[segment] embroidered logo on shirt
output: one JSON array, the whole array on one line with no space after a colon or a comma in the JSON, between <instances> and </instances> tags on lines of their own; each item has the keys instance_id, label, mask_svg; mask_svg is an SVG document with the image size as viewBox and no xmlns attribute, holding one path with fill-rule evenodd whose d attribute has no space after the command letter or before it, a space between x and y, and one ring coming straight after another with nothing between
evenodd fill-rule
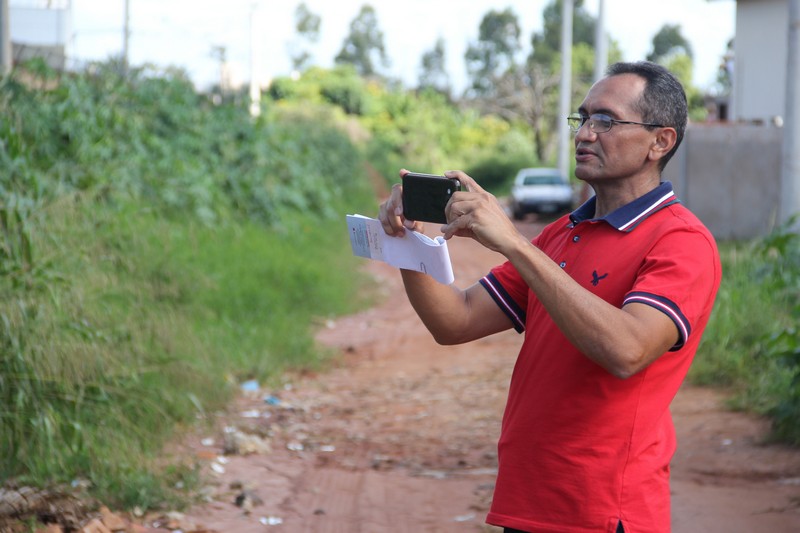
<instances>
[{"instance_id":1,"label":"embroidered logo on shirt","mask_svg":"<svg viewBox=\"0 0 800 533\"><path fill-rule=\"evenodd\" d=\"M593 286L598 286L599 282L608 276L608 273L601 275L603 276L598 276L596 269L592 274L592 278L593 278L591 282Z\"/></svg>"}]
</instances>

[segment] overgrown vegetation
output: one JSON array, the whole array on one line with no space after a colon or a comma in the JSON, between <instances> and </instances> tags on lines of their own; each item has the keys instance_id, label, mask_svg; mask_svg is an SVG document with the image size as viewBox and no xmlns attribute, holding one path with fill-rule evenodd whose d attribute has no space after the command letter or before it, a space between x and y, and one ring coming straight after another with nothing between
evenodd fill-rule
<instances>
[{"instance_id":1,"label":"overgrown vegetation","mask_svg":"<svg viewBox=\"0 0 800 533\"><path fill-rule=\"evenodd\" d=\"M158 464L160 447L180 428L227 404L244 379L274 380L284 369L324 364L325 357L313 343L313 326L325 317L352 311L365 302L344 227L345 212L375 213L374 187L396 180L401 165L427 172L481 164L482 158L504 155L521 162L532 151L512 123L459 110L434 92L416 94L360 79L351 68L312 69L299 80L278 82L257 120L234 94L217 103L196 91L182 72L135 69L123 78L115 62L96 64L82 74L58 75L36 61L2 81L0 92L0 445L0 477L31 485L84 482L110 505L149 507L172 501L174 485L189 486L197 476L192 464Z\"/></svg>"},{"instance_id":2,"label":"overgrown vegetation","mask_svg":"<svg viewBox=\"0 0 800 533\"><path fill-rule=\"evenodd\" d=\"M367 160L389 181L396 182L398 169L405 167L411 170L437 173L456 168L475 173L486 187L496 188L510 181L520 166L533 166L543 163L534 158L533 141L523 123L504 120L494 115L481 115L476 110L458 108L443 95L433 90L414 92L373 80L365 81L350 67L345 66L330 70L311 68L297 80L282 78L274 80L269 93L280 109L314 106L335 106L335 114L342 115L354 137L362 140Z\"/></svg>"},{"instance_id":3,"label":"overgrown vegetation","mask_svg":"<svg viewBox=\"0 0 800 533\"><path fill-rule=\"evenodd\" d=\"M212 105L179 74L136 72L127 79L120 78L113 64L101 64L91 73L60 78L39 64L22 84L16 76L3 80L0 161L0 273L0 477L38 485L86 479L110 504L147 506L166 501L177 478L193 479L191 464L164 469L154 463L157 452L174 427L195 422L196 416L225 405L241 380L249 377L270 378L288 366L318 365L322 357L312 342L311 327L316 318L354 310L358 300L346 232L336 230L345 211L374 206L361 152L338 123L323 116L294 116L288 121L273 113L253 122L242 105ZM31 89L37 80L45 88Z\"/></svg>"},{"instance_id":4,"label":"overgrown vegetation","mask_svg":"<svg viewBox=\"0 0 800 533\"><path fill-rule=\"evenodd\" d=\"M694 383L729 387L735 392L732 407L769 416L773 423L773 439L800 446L800 330L797 326L800 316L800 237L790 222L763 239L748 243L728 243L722 247L723 279L714 310L690 375Z\"/></svg>"},{"instance_id":5,"label":"overgrown vegetation","mask_svg":"<svg viewBox=\"0 0 800 533\"><path fill-rule=\"evenodd\" d=\"M158 453L174 431L226 405L244 379L272 380L288 367L324 365L325 357L313 343L313 325L325 317L352 311L366 302L342 224L345 212L375 213L375 193L395 181L400 167L428 173L461 167L490 189L502 191L519 167L541 165L525 121L460 108L437 90L409 91L385 82L362 79L352 67L310 68L298 79L276 79L259 118L253 119L237 95L226 95L218 102L197 92L182 72L135 69L123 78L114 62L97 64L81 74L57 75L38 62L0 81L0 454L0 477L37 485L87 481L93 492L112 505L148 507L171 501L175 485L189 486L197 476L192 464L164 464ZM799 443L798 262L797 236L786 230L761 243L725 247L725 281L693 375L698 382L732 385L743 391L739 404L774 417L777 437Z\"/></svg>"}]
</instances>

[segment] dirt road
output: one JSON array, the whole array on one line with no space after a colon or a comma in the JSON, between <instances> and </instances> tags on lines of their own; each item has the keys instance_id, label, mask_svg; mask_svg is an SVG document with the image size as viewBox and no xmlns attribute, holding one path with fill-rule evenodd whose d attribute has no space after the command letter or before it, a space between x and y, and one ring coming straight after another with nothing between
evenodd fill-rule
<instances>
[{"instance_id":1,"label":"dirt road","mask_svg":"<svg viewBox=\"0 0 800 533\"><path fill-rule=\"evenodd\" d=\"M187 512L182 523L217 531L240 533L274 531L333 533L497 532L483 523L492 494L496 463L495 446L509 378L521 337L512 331L460 347L436 346L417 319L403 294L398 272L379 263L364 262L365 274L378 277L383 285L381 304L368 311L327 324L318 334L319 341L339 352L334 367L324 373L285 376L283 385L244 396L231 414L220 416L219 433L211 440L191 442L199 457L205 457L214 482L209 493L210 501ZM685 386L672 406L680 445L673 463L673 530L677 533L800 532L800 451L760 444L766 429L765 422L721 408L721 393ZM467 286L501 258L469 241L458 239L449 244L458 285ZM253 447L239 446L239 454L223 455L223 443L234 435L254 440ZM530 223L519 227L531 236L539 228Z\"/></svg>"}]
</instances>

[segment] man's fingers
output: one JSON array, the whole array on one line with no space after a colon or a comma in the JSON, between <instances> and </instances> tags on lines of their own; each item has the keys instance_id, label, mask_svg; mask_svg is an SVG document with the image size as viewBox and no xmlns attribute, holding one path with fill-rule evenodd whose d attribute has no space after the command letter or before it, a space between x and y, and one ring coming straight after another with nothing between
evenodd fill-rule
<instances>
[{"instance_id":1,"label":"man's fingers","mask_svg":"<svg viewBox=\"0 0 800 533\"><path fill-rule=\"evenodd\" d=\"M449 171L444 173L447 178L455 178L459 180L461 184L463 191L474 192L485 192L483 188L472 178L462 171Z\"/></svg>"}]
</instances>

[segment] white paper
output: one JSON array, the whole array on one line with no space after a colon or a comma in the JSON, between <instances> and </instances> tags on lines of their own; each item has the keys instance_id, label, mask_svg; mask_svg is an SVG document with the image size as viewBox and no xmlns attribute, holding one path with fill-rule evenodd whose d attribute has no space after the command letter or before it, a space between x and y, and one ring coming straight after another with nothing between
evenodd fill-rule
<instances>
[{"instance_id":1,"label":"white paper","mask_svg":"<svg viewBox=\"0 0 800 533\"><path fill-rule=\"evenodd\" d=\"M385 234L379 220L356 214L346 216L351 245L354 255L384 262L394 267L426 273L441 283L450 285L455 280L446 241L441 235L433 239L421 233L407 230L402 237L395 237Z\"/></svg>"}]
</instances>

